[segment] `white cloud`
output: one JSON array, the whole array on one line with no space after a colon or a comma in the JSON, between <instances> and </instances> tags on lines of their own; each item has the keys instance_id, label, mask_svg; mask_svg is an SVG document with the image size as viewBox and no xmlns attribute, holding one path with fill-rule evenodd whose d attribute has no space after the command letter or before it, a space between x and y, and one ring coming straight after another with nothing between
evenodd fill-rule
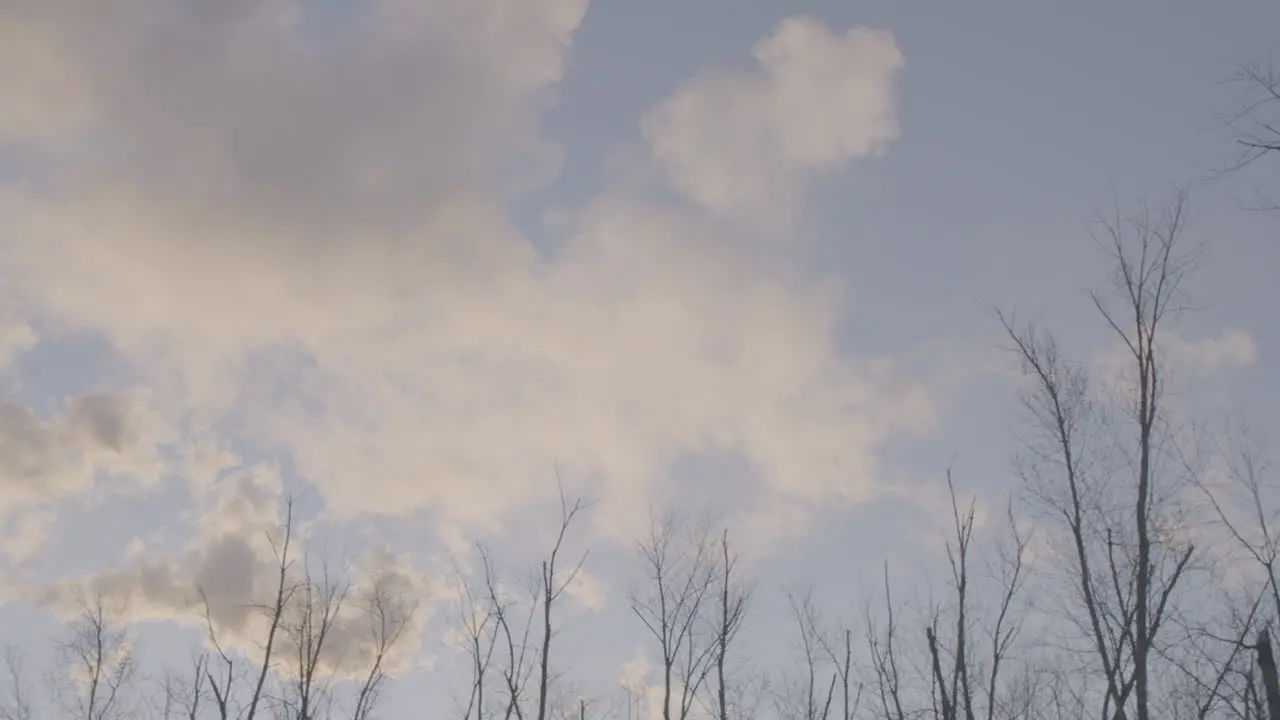
<instances>
[{"instance_id":1,"label":"white cloud","mask_svg":"<svg viewBox=\"0 0 1280 720\"><path fill-rule=\"evenodd\" d=\"M1156 349L1161 367L1166 374L1185 380L1196 379L1247 367L1257 360L1257 352L1251 336L1245 331L1234 328L1223 329L1218 336L1208 336L1198 339L1188 338L1175 328L1165 328L1157 342ZM1105 398L1127 402L1131 397L1134 385L1134 361L1131 351L1123 342L1115 340L1094 356L1092 368L1098 379L1096 388ZM1179 400L1173 396L1165 396L1165 406L1178 412Z\"/></svg>"},{"instance_id":2,"label":"white cloud","mask_svg":"<svg viewBox=\"0 0 1280 720\"><path fill-rule=\"evenodd\" d=\"M30 107L67 114L40 99L65 87L77 93L74 127L93 127L92 144L60 137L62 155L50 167L57 193L21 184L0 190L0 259L23 298L68 326L98 334L146 377L164 414L235 434L200 438L181 465L205 488L228 466L224 448L245 436L291 459L337 514L436 512L444 535L491 523L553 492L549 468L600 479L598 528L624 534L679 458L714 446L739 451L761 479L762 507L772 498L797 506L865 499L878 490L877 450L892 435L928 428L935 412L926 390L890 366L848 358L834 337L844 298L831 284L762 266L734 248L737 235L700 210L670 208L631 191L606 191L567 222L565 243L549 261L507 217L513 164L545 175L548 144L535 133L534 97L558 79L585 0L377 1L348 35L324 43L296 33L298 6L284 0L204 6L137 0L112 13L67 0L21 5L22 22L38 25L65 81L26 77L3 88ZM890 79L903 61L889 34L859 28L840 35L809 19L792 18L756 47L760 75L697 78L662 105L643 123L657 159L679 186L712 208L743 201L757 191L724 184L723 177L767 176L785 184L876 151L895 135ZM203 572L253 560L244 547L209 544ZM48 445L49 429L14 409L24 454ZM103 446L102 423L70 419L68 430ZM9 142L43 142L30 132L9 127ZM19 12L6 5L0 25Z\"/></svg>"},{"instance_id":3,"label":"white cloud","mask_svg":"<svg viewBox=\"0 0 1280 720\"><path fill-rule=\"evenodd\" d=\"M623 690L630 705L626 713L629 717L634 713L639 720L660 720L663 716L664 691L660 683L653 681L657 669L649 659L643 647L637 647L631 658L621 664L619 668L618 682ZM682 685L677 678L673 678L671 700L673 711L679 705L682 692ZM710 717L708 710L695 702L691 710L691 716L697 718Z\"/></svg>"},{"instance_id":4,"label":"white cloud","mask_svg":"<svg viewBox=\"0 0 1280 720\"><path fill-rule=\"evenodd\" d=\"M45 545L56 522L57 516L51 509L46 507L15 514L9 520L7 529L0 537L4 539L0 543L3 553L13 564L20 565L32 560ZM4 528L3 516L0 516L0 528Z\"/></svg>"},{"instance_id":5,"label":"white cloud","mask_svg":"<svg viewBox=\"0 0 1280 720\"><path fill-rule=\"evenodd\" d=\"M619 683L625 687L637 689L645 685L648 681L653 668L642 648L637 648L631 657L619 666Z\"/></svg>"},{"instance_id":6,"label":"white cloud","mask_svg":"<svg viewBox=\"0 0 1280 720\"><path fill-rule=\"evenodd\" d=\"M642 647L637 647L632 657L620 665L618 681L624 691L631 706L628 710L628 717L633 711L643 720L655 720L662 717L663 690L660 686L650 680L655 670ZM678 683L675 696L678 697Z\"/></svg>"},{"instance_id":7,"label":"white cloud","mask_svg":"<svg viewBox=\"0 0 1280 720\"><path fill-rule=\"evenodd\" d=\"M581 567L566 588L566 594L578 601L584 608L597 612L605 608L608 598L607 589L603 579Z\"/></svg>"},{"instance_id":8,"label":"white cloud","mask_svg":"<svg viewBox=\"0 0 1280 720\"><path fill-rule=\"evenodd\" d=\"M782 21L771 36L757 43L753 53L760 66L759 73L706 73L689 82L645 118L644 127L655 157L667 173L673 186L706 207L718 210L767 202L772 195L794 193L793 184L806 173L833 169L852 159L876 153L897 136L892 82L904 60L889 32L858 27L839 34L811 18L799 16Z\"/></svg>"},{"instance_id":9,"label":"white cloud","mask_svg":"<svg viewBox=\"0 0 1280 720\"><path fill-rule=\"evenodd\" d=\"M1166 340L1166 351L1172 363L1186 367L1192 371L1205 373L1246 367L1257 361L1257 352L1251 336L1243 330L1236 328L1223 329L1218 337L1206 337L1198 340L1188 339L1176 334L1170 335Z\"/></svg>"}]
</instances>

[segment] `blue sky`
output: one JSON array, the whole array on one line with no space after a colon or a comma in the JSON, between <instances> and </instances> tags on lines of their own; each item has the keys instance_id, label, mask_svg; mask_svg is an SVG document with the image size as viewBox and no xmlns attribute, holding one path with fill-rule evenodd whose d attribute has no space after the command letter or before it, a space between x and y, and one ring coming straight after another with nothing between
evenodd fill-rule
<instances>
[{"instance_id":1,"label":"blue sky","mask_svg":"<svg viewBox=\"0 0 1280 720\"><path fill-rule=\"evenodd\" d=\"M192 3L138 0L113 14L81 0L0 4L0 359L8 387L0 427L0 529L7 539L0 640L42 649L54 626L37 600L48 587L88 582L128 596L154 657L183 657L183 642L164 628L190 615L175 598L194 582L263 572L261 536L285 492L301 492L315 547L328 545L408 579L423 597L422 655L435 664L399 678L387 700L388 718L446 705L461 688L463 657L439 645L449 620L446 556L481 538L513 569L535 562L555 519L555 467L570 490L598 500L571 539L573 553L592 547L587 582L563 605L567 680L610 698L623 665L649 651L624 599L637 574L629 544L652 506L714 507L740 537L758 587L757 615L781 613L783 588L814 583L833 614L850 616L888 559L906 587L927 594L946 523L944 469L996 515L1015 483L1009 461L1018 448L1017 389L993 310L1012 309L1051 325L1081 360L1096 362L1109 341L1083 290L1106 283L1106 257L1090 239L1090 220L1190 189L1191 235L1210 244L1192 288L1199 308L1177 327L1186 354L1179 395L1210 424L1241 417L1263 438L1277 435L1279 329L1274 321L1277 216L1245 209L1275 183L1274 163L1215 178L1237 155L1224 119L1237 105L1223 81L1244 63L1270 61L1280 6L1260 0L1009 3L504 0L231 3L214 12ZM790 642L776 622L750 626L748 640L767 654ZM228 536L250 550L231 557Z\"/></svg>"}]
</instances>

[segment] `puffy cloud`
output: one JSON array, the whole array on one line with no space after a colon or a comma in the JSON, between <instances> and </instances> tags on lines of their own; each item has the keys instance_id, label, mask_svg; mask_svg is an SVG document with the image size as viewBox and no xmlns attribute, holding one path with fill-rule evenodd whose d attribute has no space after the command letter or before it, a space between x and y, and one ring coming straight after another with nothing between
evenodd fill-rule
<instances>
[{"instance_id":1,"label":"puffy cloud","mask_svg":"<svg viewBox=\"0 0 1280 720\"><path fill-rule=\"evenodd\" d=\"M762 266L735 247L736 234L699 209L668 207L632 191L607 191L568 220L564 241L550 257L508 219L505 200L545 169L549 145L535 134L534 96L559 77L584 0L372 1L334 38L303 31L305 13L293 2L182 4L135 0L108 14L91 4L59 0L6 5L0 13L36 27L77 97L74 127L93 129L62 143L48 186L17 185L0 194L1 260L24 298L67 326L97 333L144 374L167 413L232 433L199 441L182 465L207 485L225 460L222 448L244 437L283 456L320 489L333 514L435 512L447 537L463 526L486 525L552 492L552 465L600 483L599 527L620 533L668 479L670 465L687 455L722 449L740 453L760 479L760 492L796 507L866 498L878 488L877 450L891 435L927 428L934 414L929 394L890 365L848 358L834 338L844 298L837 286ZM643 123L657 159L679 186L713 208L743 200L756 190L719 186L721 176L774 178L783 184L876 150L895 135L889 82L902 59L889 35L861 28L842 34L798 17L756 47L760 75L703 77L678 91ZM256 558L230 533L210 539L197 565L212 578L241 571ZM131 438L90 403L66 427L101 448ZM4 90L41 109L54 81L31 77ZM16 412L25 448L40 448L42 425Z\"/></svg>"},{"instance_id":2,"label":"puffy cloud","mask_svg":"<svg viewBox=\"0 0 1280 720\"><path fill-rule=\"evenodd\" d=\"M627 197L602 200L584 216L579 233L558 264L540 273L512 273L482 294L462 292L465 311L437 315L441 322L384 340L346 343L353 368L342 377L344 396L361 414L319 416L301 405L274 430L286 439L304 473L318 479L337 508L374 511L425 505L444 508L460 521L479 522L525 504L547 492L553 462L575 474L600 475L608 488L596 518L617 529L623 513L643 507L649 488L683 455L721 447L739 451L775 492L809 501L831 495L857 500L875 490L875 447L894 432L927 426L933 410L924 392L893 375L841 359L834 342L835 314L826 294L763 275L745 263L721 253L703 226L687 217Z\"/></svg>"},{"instance_id":3,"label":"puffy cloud","mask_svg":"<svg viewBox=\"0 0 1280 720\"><path fill-rule=\"evenodd\" d=\"M876 153L897 135L892 82L904 59L889 32L858 27L840 34L811 18L799 16L781 22L773 35L757 43L753 53L761 69L756 73L707 73L691 81L644 118L644 130L657 160L666 171L673 186L704 206L719 210L761 203L774 195L794 192L793 184L806 173L832 169L852 159Z\"/></svg>"}]
</instances>

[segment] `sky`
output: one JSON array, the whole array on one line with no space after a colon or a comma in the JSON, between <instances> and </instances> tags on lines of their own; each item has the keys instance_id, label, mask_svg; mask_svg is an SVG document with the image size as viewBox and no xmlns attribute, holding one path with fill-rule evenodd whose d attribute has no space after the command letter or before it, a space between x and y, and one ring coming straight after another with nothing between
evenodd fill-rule
<instances>
[{"instance_id":1,"label":"sky","mask_svg":"<svg viewBox=\"0 0 1280 720\"><path fill-rule=\"evenodd\" d=\"M908 587L927 587L947 526L945 472L997 514L1015 483L1019 382L1002 344L997 308L1046 323L1083 362L1105 357L1110 341L1084 291L1106 285L1107 257L1091 238L1091 220L1164 204L1178 188L1190 188L1190 235L1208 244L1193 286L1196 308L1176 327L1179 396L1212 424L1233 418L1276 438L1280 329L1273 317L1280 217L1249 209L1276 182L1274 162L1219 176L1237 157L1227 118L1240 100L1223 81L1245 63L1270 61L1280 6L1265 0L999 3L688 0L132 0L111 6L80 0L0 0L0 599L0 639L46 655L59 597L78 582L112 588L143 623L139 642L165 658L199 635L181 598L194 581L222 588L214 601L228 624L270 559L261 535L295 493L309 548L341 548L364 573L395 572L423 601L420 646L387 698L386 715L453 706L462 656L447 648L449 561L483 539L514 573L549 547L558 517L557 485L594 501L568 542L591 556L563 608L566 675L602 695L649 650L624 598L637 577L632 546L654 507L709 509L732 528L759 588L758 613L780 607L782 589L814 583L833 608L852 607L888 560ZM750 641L767 650L786 646L778 628L760 627Z\"/></svg>"}]
</instances>

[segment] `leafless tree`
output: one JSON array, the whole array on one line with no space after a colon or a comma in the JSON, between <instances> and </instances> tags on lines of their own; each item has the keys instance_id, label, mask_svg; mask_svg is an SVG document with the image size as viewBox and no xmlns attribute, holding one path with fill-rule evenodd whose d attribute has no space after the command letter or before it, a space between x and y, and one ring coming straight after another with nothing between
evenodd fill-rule
<instances>
[{"instance_id":1,"label":"leafless tree","mask_svg":"<svg viewBox=\"0 0 1280 720\"><path fill-rule=\"evenodd\" d=\"M845 626L842 633L842 645L836 645L824 639L824 648L833 665L840 680L841 704L841 717L845 720L850 720L857 715L861 705L865 683L854 675L857 669L854 664L853 647L853 630Z\"/></svg>"},{"instance_id":2,"label":"leafless tree","mask_svg":"<svg viewBox=\"0 0 1280 720\"><path fill-rule=\"evenodd\" d=\"M1230 637L1209 636L1220 647L1226 646L1227 655L1217 666L1212 685L1204 688L1210 700L1219 700L1238 716L1257 708L1242 695L1256 692L1260 683L1263 692L1257 699L1265 699L1269 719L1280 720L1280 687L1269 630L1272 621L1280 615L1280 580L1277 576L1277 564L1280 559L1280 541L1273 529L1280 517L1275 488L1269 480L1269 467L1265 458L1248 433L1233 436L1227 447L1217 446L1215 455L1225 462L1225 473L1220 483L1208 483L1197 476L1196 485L1210 510L1215 525L1225 531L1234 551L1223 557L1243 556L1244 563L1231 564L1247 579L1255 576L1261 581L1252 592L1252 600L1243 597L1236 605L1249 608L1242 618L1235 616ZM1232 667L1239 659L1239 650L1250 650L1257 665L1258 678ZM1255 633L1255 642L1249 643L1246 638ZM1236 684L1229 682L1228 677L1234 677Z\"/></svg>"},{"instance_id":3,"label":"leafless tree","mask_svg":"<svg viewBox=\"0 0 1280 720\"><path fill-rule=\"evenodd\" d=\"M226 643L204 588L198 588L210 652L195 659L195 678L186 678L179 705L186 717L195 718L200 712L202 699L211 699L212 711L221 720L248 720L271 713L287 720L315 720L339 716L357 720L369 720L384 692L392 654L406 638L419 604L395 574L379 574L363 585L353 585L347 567L336 568L323 558L316 566L294 548L294 502L289 498L278 535L267 534L274 557L274 581L269 601L251 606L261 612L265 625L260 643L260 655L252 659Z\"/></svg>"},{"instance_id":4,"label":"leafless tree","mask_svg":"<svg viewBox=\"0 0 1280 720\"><path fill-rule=\"evenodd\" d=\"M1101 240L1115 262L1114 287L1124 307L1121 312L1112 311L1102 295L1093 294L1094 306L1125 350L1122 420L1112 425L1091 391L1088 372L1064 359L1053 337L1000 316L1031 388L1023 400L1042 442L1033 443L1021 467L1030 490L1066 532L1077 608L1084 614L1083 628L1105 685L1101 713L1104 718L1151 720L1151 667L1160 630L1169 617L1169 603L1192 557L1192 546L1179 540L1169 478L1161 470L1170 440L1164 409L1165 389L1163 339L1165 325L1182 307L1183 282L1196 255L1181 247L1185 220L1183 196L1179 196L1162 219L1141 214L1129 221L1105 224Z\"/></svg>"},{"instance_id":5,"label":"leafless tree","mask_svg":"<svg viewBox=\"0 0 1280 720\"><path fill-rule=\"evenodd\" d=\"M976 648L975 621L971 610L972 594L971 552L975 522L975 504L972 500L963 510L957 498L950 471L947 472L947 482L952 508L953 536L946 546L951 573L951 584L954 614L950 642L940 635L940 613L935 609L931 625L925 631L936 709L941 720L991 720L1016 716L1019 701L1002 697L1001 670L1021 629L1022 620L1016 613L1013 602L1024 586L1026 541L1018 534L1011 507L1008 511L1012 548L1003 558L1003 569L999 577L999 594L994 617L987 626L986 650ZM979 656L985 652L985 662L979 662Z\"/></svg>"},{"instance_id":6,"label":"leafless tree","mask_svg":"<svg viewBox=\"0 0 1280 720\"><path fill-rule=\"evenodd\" d=\"M233 658L219 640L207 595L201 587L199 591L207 633L207 639L215 651L218 662L217 675L206 662L205 677L213 696L219 720L228 720L239 717L239 713L233 711L233 701L234 683L241 676Z\"/></svg>"},{"instance_id":7,"label":"leafless tree","mask_svg":"<svg viewBox=\"0 0 1280 720\"><path fill-rule=\"evenodd\" d=\"M357 679L359 683L354 704L350 716L351 720L371 720L373 712L381 698L388 675L388 664L391 655L406 639L419 607L418 601L397 584L393 577L384 575L379 577L368 587L360 591L357 596L360 610L368 625L366 663L366 669Z\"/></svg>"},{"instance_id":8,"label":"leafless tree","mask_svg":"<svg viewBox=\"0 0 1280 720\"><path fill-rule=\"evenodd\" d=\"M499 630L495 615L494 603L487 597L478 597L466 575L455 563L455 574L459 591L459 615L458 620L466 645L471 667L471 685L467 704L463 713L463 720L469 720L473 715L476 720L485 719L485 685L489 669L499 637Z\"/></svg>"},{"instance_id":9,"label":"leafless tree","mask_svg":"<svg viewBox=\"0 0 1280 720\"><path fill-rule=\"evenodd\" d=\"M729 653L743 625L752 590L737 576L738 557L730 552L728 533L726 528L721 534L719 566L717 577L718 611L716 620L715 641L716 645L715 654L716 688L715 715L719 720L731 720L731 694L726 670L729 660ZM737 713L732 713L736 718L741 716L741 706Z\"/></svg>"},{"instance_id":10,"label":"leafless tree","mask_svg":"<svg viewBox=\"0 0 1280 720\"><path fill-rule=\"evenodd\" d=\"M527 693L527 686L536 668L536 650L529 644L540 596L540 584L529 585L522 618L518 601L510 596L503 586L490 553L482 544L478 550L481 559L486 592L493 616L501 659L500 671L504 687L505 697L504 720L525 720L524 703Z\"/></svg>"},{"instance_id":11,"label":"leafless tree","mask_svg":"<svg viewBox=\"0 0 1280 720\"><path fill-rule=\"evenodd\" d=\"M63 660L69 664L69 677L65 679L70 691L70 709L75 717L87 720L104 720L126 716L125 691L135 677L136 664L128 634L118 617L118 612L108 607L110 601L103 592L78 590L73 593L79 614L71 624L69 636L59 645Z\"/></svg>"},{"instance_id":12,"label":"leafless tree","mask_svg":"<svg viewBox=\"0 0 1280 720\"><path fill-rule=\"evenodd\" d=\"M283 610L280 626L287 648L293 652L288 664L289 677L282 679L285 686L280 700L286 716L292 720L314 720L320 706L332 701L333 671L337 669L332 658L326 658L329 641L350 590L345 572L334 573L328 562L323 562L318 577L314 574L310 563L304 558L303 578L293 586Z\"/></svg>"},{"instance_id":13,"label":"leafless tree","mask_svg":"<svg viewBox=\"0 0 1280 720\"><path fill-rule=\"evenodd\" d=\"M266 695L268 676L273 667L274 653L286 612L300 584L289 576L294 561L290 554L294 526L292 498L287 498L285 518L282 524L282 537L278 540L268 533L267 538L273 550L277 567L275 588L271 602L254 606L264 613L268 626L260 660L255 666L252 690L244 707L233 710L237 705L232 685L240 675L234 657L220 642L209 602L203 588L197 589L202 602L208 638L220 661L219 673L215 675L212 670L206 670L206 676L212 691L220 720L243 717L247 720L254 720Z\"/></svg>"},{"instance_id":14,"label":"leafless tree","mask_svg":"<svg viewBox=\"0 0 1280 720\"><path fill-rule=\"evenodd\" d=\"M170 670L166 671L161 682L162 702L162 717L166 720L181 718L188 720L196 720L201 716L200 709L208 694L205 675L208 669L209 655L202 651L193 654L191 661L192 666L189 674Z\"/></svg>"},{"instance_id":15,"label":"leafless tree","mask_svg":"<svg viewBox=\"0 0 1280 720\"><path fill-rule=\"evenodd\" d=\"M908 720L907 706L904 700L905 692L898 623L889 577L888 566L886 562L883 580L885 620L882 626L874 616L869 602L864 609L867 647L870 657L873 683L879 705L879 716L887 720Z\"/></svg>"},{"instance_id":16,"label":"leafless tree","mask_svg":"<svg viewBox=\"0 0 1280 720\"><path fill-rule=\"evenodd\" d=\"M23 657L15 646L6 646L3 653L6 690L4 702L0 706L0 720L34 720L33 699L29 691L27 673Z\"/></svg>"},{"instance_id":17,"label":"leafless tree","mask_svg":"<svg viewBox=\"0 0 1280 720\"><path fill-rule=\"evenodd\" d=\"M1240 150L1240 157L1227 170L1237 170L1253 163L1266 156L1280 152L1280 76L1273 67L1257 64L1243 66L1229 81L1228 86L1235 92L1237 108L1227 119L1227 124L1234 133L1236 143ZM1272 202L1267 205L1267 209L1276 209L1276 205Z\"/></svg>"},{"instance_id":18,"label":"leafless tree","mask_svg":"<svg viewBox=\"0 0 1280 720\"><path fill-rule=\"evenodd\" d=\"M785 720L829 720L839 676L838 672L827 667L827 657L825 653L822 622L812 598L812 588L799 592L788 593L787 600L796 629L800 659L800 664L797 671L788 675L775 702L779 717Z\"/></svg>"},{"instance_id":19,"label":"leafless tree","mask_svg":"<svg viewBox=\"0 0 1280 720\"><path fill-rule=\"evenodd\" d=\"M555 603L570 585L576 580L587 557L585 552L571 569L561 577L557 577L557 564L566 534L576 516L583 508L583 500L577 499L571 503L567 499L561 486L560 493L561 519L555 541L550 552L541 567L541 587L543 620L541 652L539 658L539 679L537 720L545 720L550 688L551 648L554 631L552 611Z\"/></svg>"},{"instance_id":20,"label":"leafless tree","mask_svg":"<svg viewBox=\"0 0 1280 720\"><path fill-rule=\"evenodd\" d=\"M817 639L828 661L834 669L838 682L841 710L840 715L843 720L851 720L859 711L866 682L858 676L853 651L853 630L846 626L841 628L838 639L834 639L827 633L819 633Z\"/></svg>"},{"instance_id":21,"label":"leafless tree","mask_svg":"<svg viewBox=\"0 0 1280 720\"><path fill-rule=\"evenodd\" d=\"M272 548L278 567L277 582L273 603L258 606L266 614L268 621L268 628L256 682L248 706L245 720L254 720L260 703L263 698L266 681L272 666L274 649L286 611L299 588L299 584L289 578L293 560L289 554L294 527L293 516L293 498L286 500L286 517L283 526L283 538L278 542L268 534L267 538Z\"/></svg>"},{"instance_id":22,"label":"leafless tree","mask_svg":"<svg viewBox=\"0 0 1280 720\"><path fill-rule=\"evenodd\" d=\"M575 520L589 505L581 498L570 500L561 488L559 525L554 540L533 581L527 585L527 597L513 598L501 580L491 552L482 544L477 544L484 584L483 598L459 572L464 606L461 628L467 640L472 679L465 715L483 719L494 695L487 681L495 661L502 685L500 689L505 706L500 713L505 720L547 719L556 700L553 642L556 632L554 609L564 594L578 579L588 555L584 552L568 570L561 567L566 540Z\"/></svg>"},{"instance_id":23,"label":"leafless tree","mask_svg":"<svg viewBox=\"0 0 1280 720\"><path fill-rule=\"evenodd\" d=\"M1276 660L1270 640L1269 632L1264 629L1259 632L1255 648L1257 654L1268 711L1268 717L1272 720L1280 717L1280 683L1277 679L1277 669Z\"/></svg>"},{"instance_id":24,"label":"leafless tree","mask_svg":"<svg viewBox=\"0 0 1280 720\"><path fill-rule=\"evenodd\" d=\"M648 536L637 547L645 571L644 586L629 593L628 601L633 614L642 622L656 643L661 661L663 699L662 704L662 720L686 720L705 681L713 667L717 648L715 624L711 614L717 573L715 553L704 523L692 524L676 511L671 510L651 518Z\"/></svg>"}]
</instances>

